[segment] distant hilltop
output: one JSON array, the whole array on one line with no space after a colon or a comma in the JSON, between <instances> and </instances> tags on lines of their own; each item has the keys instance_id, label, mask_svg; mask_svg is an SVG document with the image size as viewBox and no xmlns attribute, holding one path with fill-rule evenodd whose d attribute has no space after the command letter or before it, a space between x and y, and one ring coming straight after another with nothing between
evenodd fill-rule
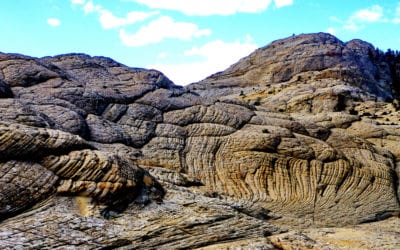
<instances>
[{"instance_id":1,"label":"distant hilltop","mask_svg":"<svg viewBox=\"0 0 400 250\"><path fill-rule=\"evenodd\" d=\"M203 91L215 92L213 90L228 87L253 87L258 86L262 87L274 84L296 80L305 81L312 81L318 79L335 79L358 87L380 98L398 98L400 94L400 52L389 50L385 53L376 48L370 43L357 39L344 43L334 36L326 33L316 33L314 34L302 34L275 41L268 45L258 49L224 71L216 73L197 83L192 84L189 88Z\"/></svg>"}]
</instances>

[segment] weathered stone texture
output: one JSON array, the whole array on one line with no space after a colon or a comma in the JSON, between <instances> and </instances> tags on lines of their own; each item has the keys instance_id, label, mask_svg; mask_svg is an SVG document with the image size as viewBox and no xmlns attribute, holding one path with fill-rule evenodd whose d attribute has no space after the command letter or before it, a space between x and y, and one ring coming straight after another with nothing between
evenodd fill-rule
<instances>
[{"instance_id":1,"label":"weathered stone texture","mask_svg":"<svg viewBox=\"0 0 400 250\"><path fill-rule=\"evenodd\" d=\"M348 226L390 218L397 222L399 213L400 116L396 102L389 103L389 98L396 97L390 86L390 75L384 61L379 67L370 57L375 51L372 45L358 40L343 43L333 36L319 33L292 37L277 41L256 51L228 69L186 88L175 85L159 71L127 67L108 58L73 54L38 59L14 54L0 54L0 219L0 247L39 248L83 247L88 248L114 247L154 249L248 247L269 249L290 247L329 249L328 240L314 232L289 231L285 236L286 227L299 229L327 226ZM377 244L367 243L377 247L386 244L384 240ZM396 244L390 242L389 247L395 249Z\"/></svg>"}]
</instances>

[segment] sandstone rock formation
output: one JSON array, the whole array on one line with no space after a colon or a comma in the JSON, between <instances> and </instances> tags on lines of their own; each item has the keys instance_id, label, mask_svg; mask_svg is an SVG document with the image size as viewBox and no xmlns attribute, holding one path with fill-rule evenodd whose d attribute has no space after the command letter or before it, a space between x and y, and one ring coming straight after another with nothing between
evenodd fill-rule
<instances>
[{"instance_id":1,"label":"sandstone rock formation","mask_svg":"<svg viewBox=\"0 0 400 250\"><path fill-rule=\"evenodd\" d=\"M226 70L185 88L173 84L168 78L158 71L127 67L108 58L71 54L39 59L15 54L0 54L0 220L0 247L37 248L48 247L55 248L72 247L94 248L109 247L168 249L243 247L268 249L294 247L298 244L318 248L326 247L329 241L311 230L318 227L332 227L340 233L341 225L351 231L356 225L389 218L394 225L398 224L400 185L400 115L391 67L370 44L357 40L344 43L331 35L320 33L292 37L278 41L258 50ZM398 242L383 240L372 246L400 247ZM397 233L387 229L388 236Z\"/></svg>"}]
</instances>

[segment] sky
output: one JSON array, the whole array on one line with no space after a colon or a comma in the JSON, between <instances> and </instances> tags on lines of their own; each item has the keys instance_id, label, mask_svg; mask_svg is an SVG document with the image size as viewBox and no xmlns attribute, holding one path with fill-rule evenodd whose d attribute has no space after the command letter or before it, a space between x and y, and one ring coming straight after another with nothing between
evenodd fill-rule
<instances>
[{"instance_id":1,"label":"sky","mask_svg":"<svg viewBox=\"0 0 400 250\"><path fill-rule=\"evenodd\" d=\"M36 57L51 56L68 53L84 53L93 56L107 56L130 67L153 68L161 71L177 84L182 85L201 80L212 74L225 69L243 57L275 40L302 33L326 32L335 35L344 42L356 38L364 40L383 50L400 50L400 0L238 0L0 0L0 52L9 53L18 53Z\"/></svg>"}]
</instances>

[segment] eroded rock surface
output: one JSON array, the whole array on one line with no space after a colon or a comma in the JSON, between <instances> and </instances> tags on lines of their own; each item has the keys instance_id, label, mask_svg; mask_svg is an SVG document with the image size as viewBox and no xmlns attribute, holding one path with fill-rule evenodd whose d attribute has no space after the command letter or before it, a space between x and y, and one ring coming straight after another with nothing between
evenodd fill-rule
<instances>
[{"instance_id":1,"label":"eroded rock surface","mask_svg":"<svg viewBox=\"0 0 400 250\"><path fill-rule=\"evenodd\" d=\"M278 236L289 230L331 226L335 227L355 225L390 218L397 222L399 213L400 117L389 66L384 62L377 64L374 46L358 40L345 43L327 34L311 34L287 38L260 49L228 69L187 88L176 86L159 71L127 67L108 58L71 54L38 59L14 54L0 54L0 217L0 245L4 247L41 248L83 247L90 248L112 247L169 249L243 247L270 249L286 246L289 238L305 246L324 247L327 241L299 231L289 231L287 236Z\"/></svg>"}]
</instances>

